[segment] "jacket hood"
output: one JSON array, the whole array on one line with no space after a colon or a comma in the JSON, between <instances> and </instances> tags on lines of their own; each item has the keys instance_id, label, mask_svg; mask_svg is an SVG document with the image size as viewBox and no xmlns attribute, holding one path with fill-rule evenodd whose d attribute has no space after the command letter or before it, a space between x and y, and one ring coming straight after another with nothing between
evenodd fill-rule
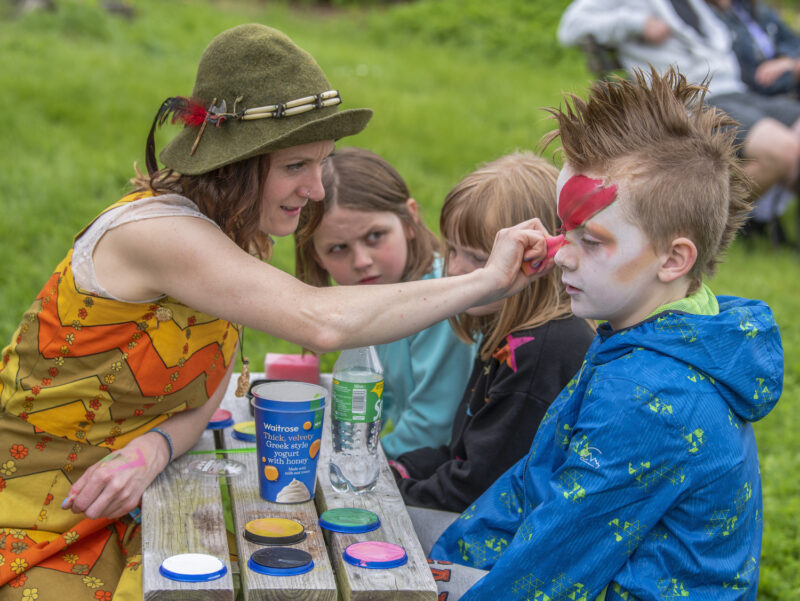
<instances>
[{"instance_id":1,"label":"jacket hood","mask_svg":"<svg viewBox=\"0 0 800 601\"><path fill-rule=\"evenodd\" d=\"M651 350L688 364L712 378L732 411L742 419L753 422L762 419L774 407L782 392L784 365L782 344L778 327L770 308L761 301L725 296L718 296L719 313L715 315L699 315L668 310L627 329L614 331L605 323L598 328L598 336L587 355L593 363L604 364L630 351L632 346Z\"/></svg>"}]
</instances>

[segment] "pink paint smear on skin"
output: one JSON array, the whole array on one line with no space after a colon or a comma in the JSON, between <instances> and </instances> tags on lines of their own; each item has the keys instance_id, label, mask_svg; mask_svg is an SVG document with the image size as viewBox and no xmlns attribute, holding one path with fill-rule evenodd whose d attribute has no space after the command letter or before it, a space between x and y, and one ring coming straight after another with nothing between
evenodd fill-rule
<instances>
[{"instance_id":1,"label":"pink paint smear on skin","mask_svg":"<svg viewBox=\"0 0 800 601\"><path fill-rule=\"evenodd\" d=\"M137 454L137 458L116 468L110 471L116 472L124 470L131 469L138 467L142 467L146 465L145 459L140 449L136 449Z\"/></svg>"}]
</instances>

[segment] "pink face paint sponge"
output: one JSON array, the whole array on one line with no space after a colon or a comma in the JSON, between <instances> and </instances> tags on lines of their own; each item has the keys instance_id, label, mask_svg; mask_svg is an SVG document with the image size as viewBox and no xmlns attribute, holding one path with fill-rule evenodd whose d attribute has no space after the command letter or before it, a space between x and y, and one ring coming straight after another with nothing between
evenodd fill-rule
<instances>
[{"instance_id":1,"label":"pink face paint sponge","mask_svg":"<svg viewBox=\"0 0 800 601\"><path fill-rule=\"evenodd\" d=\"M265 359L265 376L267 379L282 380L291 380L305 382L319 385L320 369L319 357L311 354L289 354L267 353Z\"/></svg>"}]
</instances>

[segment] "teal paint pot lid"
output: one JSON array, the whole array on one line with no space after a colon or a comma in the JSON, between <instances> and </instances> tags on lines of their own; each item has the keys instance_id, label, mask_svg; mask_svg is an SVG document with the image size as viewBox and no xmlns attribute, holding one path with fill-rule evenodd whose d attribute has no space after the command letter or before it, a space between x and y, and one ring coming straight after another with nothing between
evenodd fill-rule
<instances>
[{"instance_id":1,"label":"teal paint pot lid","mask_svg":"<svg viewBox=\"0 0 800 601\"><path fill-rule=\"evenodd\" d=\"M321 514L318 521L321 527L331 531L343 533L363 533L375 530L380 527L380 521L378 515L371 511L359 508L336 508L325 511Z\"/></svg>"}]
</instances>

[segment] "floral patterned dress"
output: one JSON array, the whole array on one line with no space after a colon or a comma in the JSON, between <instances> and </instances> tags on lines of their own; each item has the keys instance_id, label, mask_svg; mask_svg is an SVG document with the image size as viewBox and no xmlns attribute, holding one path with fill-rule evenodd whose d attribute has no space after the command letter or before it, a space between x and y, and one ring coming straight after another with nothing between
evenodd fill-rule
<instances>
[{"instance_id":1,"label":"floral patterned dress","mask_svg":"<svg viewBox=\"0 0 800 601\"><path fill-rule=\"evenodd\" d=\"M141 597L140 544L137 525L130 519L90 519L60 508L71 486L87 468L176 413L203 405L218 387L235 353L239 333L232 323L199 313L169 297L146 303L124 302L89 293L75 285L71 249L34 301L2 355L0 366L0 600L31 601L38 599L106 600ZM136 194L127 196L107 210L148 195Z\"/></svg>"}]
</instances>

